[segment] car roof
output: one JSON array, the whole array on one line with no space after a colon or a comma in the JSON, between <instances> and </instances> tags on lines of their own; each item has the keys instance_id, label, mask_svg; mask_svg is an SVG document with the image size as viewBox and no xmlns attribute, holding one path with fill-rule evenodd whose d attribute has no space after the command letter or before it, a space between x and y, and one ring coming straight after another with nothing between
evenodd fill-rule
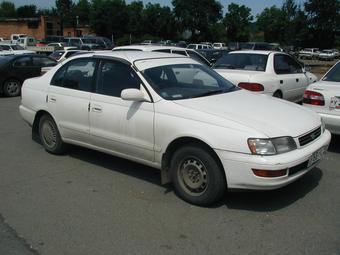
<instances>
[{"instance_id":1,"label":"car roof","mask_svg":"<svg viewBox=\"0 0 340 255\"><path fill-rule=\"evenodd\" d=\"M272 53L279 53L276 51L260 50L241 50L237 51L232 51L228 53L231 54L239 53L243 54L255 54L268 55ZM283 52L278 52L281 53Z\"/></svg>"},{"instance_id":2,"label":"car roof","mask_svg":"<svg viewBox=\"0 0 340 255\"><path fill-rule=\"evenodd\" d=\"M77 57L81 58L82 57L89 57L96 56L100 57L117 58L128 61L128 62L132 63L139 60L159 59L170 58L168 59L175 58L180 58L189 59L189 57L181 55L164 53L157 52L137 51L95 51L90 53L77 56L75 56L75 58Z\"/></svg>"},{"instance_id":3,"label":"car roof","mask_svg":"<svg viewBox=\"0 0 340 255\"><path fill-rule=\"evenodd\" d=\"M126 46L115 47L113 50L113 51L118 50L132 50L147 51L164 50L168 49L173 50L179 50L184 51L188 49L184 48L173 46L151 45L130 45Z\"/></svg>"}]
</instances>

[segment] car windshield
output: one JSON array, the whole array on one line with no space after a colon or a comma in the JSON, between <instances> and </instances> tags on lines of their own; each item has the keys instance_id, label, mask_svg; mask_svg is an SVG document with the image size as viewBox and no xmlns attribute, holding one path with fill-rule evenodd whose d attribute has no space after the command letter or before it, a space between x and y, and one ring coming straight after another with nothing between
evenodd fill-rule
<instances>
[{"instance_id":1,"label":"car windshield","mask_svg":"<svg viewBox=\"0 0 340 255\"><path fill-rule=\"evenodd\" d=\"M238 88L211 69L205 66L197 64L176 64L172 65L159 66L147 69L142 72L145 78L157 93L163 98L167 100L177 100L184 99L207 96L217 94L225 93L238 90Z\"/></svg>"},{"instance_id":2,"label":"car windshield","mask_svg":"<svg viewBox=\"0 0 340 255\"><path fill-rule=\"evenodd\" d=\"M340 62L338 62L326 75L323 79L324 81L339 82L340 82Z\"/></svg>"},{"instance_id":3,"label":"car windshield","mask_svg":"<svg viewBox=\"0 0 340 255\"><path fill-rule=\"evenodd\" d=\"M216 62L213 68L228 69L246 70L251 71L265 71L268 57L268 55L260 54L256 54L250 53L252 54L240 53L236 53L234 54L228 54L224 55L216 61Z\"/></svg>"},{"instance_id":4,"label":"car windshield","mask_svg":"<svg viewBox=\"0 0 340 255\"><path fill-rule=\"evenodd\" d=\"M12 48L14 50L24 50L24 48L19 45L13 45Z\"/></svg>"}]
</instances>

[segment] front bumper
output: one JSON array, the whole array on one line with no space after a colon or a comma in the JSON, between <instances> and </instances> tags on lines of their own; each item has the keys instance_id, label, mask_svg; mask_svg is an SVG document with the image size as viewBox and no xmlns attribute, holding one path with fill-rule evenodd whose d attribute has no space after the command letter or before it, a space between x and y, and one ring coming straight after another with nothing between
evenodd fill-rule
<instances>
[{"instance_id":1,"label":"front bumper","mask_svg":"<svg viewBox=\"0 0 340 255\"><path fill-rule=\"evenodd\" d=\"M219 150L215 150L219 156L223 165L229 189L235 189L269 190L276 189L284 186L296 180L301 177L311 169L315 167L320 161L319 161L308 167L308 161L312 154L323 147L327 149L331 139L331 133L326 129L325 132L318 138L308 145L290 152L272 156L262 156L247 154L231 152ZM259 177L253 174L252 169L275 170L289 169L286 176L272 178L264 177Z\"/></svg>"}]
</instances>

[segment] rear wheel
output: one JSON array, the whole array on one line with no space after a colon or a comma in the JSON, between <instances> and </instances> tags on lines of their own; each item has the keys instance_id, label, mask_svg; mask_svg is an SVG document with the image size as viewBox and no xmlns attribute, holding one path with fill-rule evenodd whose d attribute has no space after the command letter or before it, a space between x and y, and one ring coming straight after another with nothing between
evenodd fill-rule
<instances>
[{"instance_id":1,"label":"rear wheel","mask_svg":"<svg viewBox=\"0 0 340 255\"><path fill-rule=\"evenodd\" d=\"M4 92L5 96L12 97L19 96L21 91L21 82L19 80L13 79L9 79L4 82L3 89L3 94Z\"/></svg>"},{"instance_id":2,"label":"rear wheel","mask_svg":"<svg viewBox=\"0 0 340 255\"><path fill-rule=\"evenodd\" d=\"M172 178L175 190L178 196L190 203L202 206L208 206L221 199L225 192L227 187L224 173L214 156L203 148L197 145L189 145L191 146L186 146L179 149L174 153L171 163L171 168Z\"/></svg>"},{"instance_id":3,"label":"rear wheel","mask_svg":"<svg viewBox=\"0 0 340 255\"><path fill-rule=\"evenodd\" d=\"M39 132L40 140L43 146L47 152L54 154L62 154L65 150L65 145L62 140L56 124L50 115L43 115L40 120L39 123Z\"/></svg>"}]
</instances>

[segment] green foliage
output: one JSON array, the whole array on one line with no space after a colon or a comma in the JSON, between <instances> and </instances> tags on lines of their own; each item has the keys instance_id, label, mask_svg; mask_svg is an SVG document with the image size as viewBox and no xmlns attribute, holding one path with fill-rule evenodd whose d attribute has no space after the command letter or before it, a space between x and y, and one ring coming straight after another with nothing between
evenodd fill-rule
<instances>
[{"instance_id":1,"label":"green foliage","mask_svg":"<svg viewBox=\"0 0 340 255\"><path fill-rule=\"evenodd\" d=\"M15 6L12 2L8 1L2 1L0 5L0 17L16 17L16 11Z\"/></svg>"},{"instance_id":2,"label":"green foliage","mask_svg":"<svg viewBox=\"0 0 340 255\"><path fill-rule=\"evenodd\" d=\"M75 4L74 15L79 17L78 18L79 25L85 25L89 23L89 18L90 8L91 6L89 1L87 0L79 0L79 2Z\"/></svg>"},{"instance_id":3,"label":"green foliage","mask_svg":"<svg viewBox=\"0 0 340 255\"><path fill-rule=\"evenodd\" d=\"M174 7L173 10L176 17L179 23L179 30L182 31L189 30L192 34L192 40L201 41L207 41L211 40L212 34L211 28L222 18L222 6L218 1L214 0L173 0L172 3Z\"/></svg>"},{"instance_id":4,"label":"green foliage","mask_svg":"<svg viewBox=\"0 0 340 255\"><path fill-rule=\"evenodd\" d=\"M18 7L16 11L17 12L17 16L21 18L34 17L36 17L37 13L37 7L34 5L23 5L25 6Z\"/></svg>"},{"instance_id":5,"label":"green foliage","mask_svg":"<svg viewBox=\"0 0 340 255\"><path fill-rule=\"evenodd\" d=\"M308 23L310 31L313 35L313 40L314 44L321 48L328 48L332 47L335 43L336 37L336 33L340 34L339 33L340 27L340 4L339 0L309 0L305 2L305 10L307 14L308 18Z\"/></svg>"},{"instance_id":6,"label":"green foliage","mask_svg":"<svg viewBox=\"0 0 340 255\"><path fill-rule=\"evenodd\" d=\"M251 9L243 5L238 5L234 3L232 3L228 5L228 11L225 16L224 21L225 27L226 25L228 39L231 41L241 42L248 41L250 36L250 24L253 18L251 15Z\"/></svg>"}]
</instances>

